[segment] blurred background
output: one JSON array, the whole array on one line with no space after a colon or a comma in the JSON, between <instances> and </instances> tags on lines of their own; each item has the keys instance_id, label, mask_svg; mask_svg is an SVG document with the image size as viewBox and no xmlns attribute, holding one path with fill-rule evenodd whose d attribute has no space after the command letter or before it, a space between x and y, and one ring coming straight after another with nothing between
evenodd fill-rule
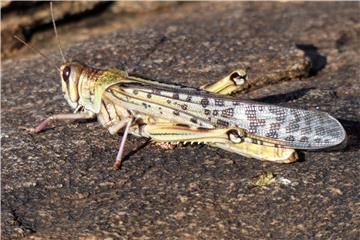
<instances>
[{"instance_id":1,"label":"blurred background","mask_svg":"<svg viewBox=\"0 0 360 240\"><path fill-rule=\"evenodd\" d=\"M164 18L176 18L177 9L190 5L202 4L200 3L176 2L121 2L99 1L78 1L76 2L53 2L54 15L62 45L65 47L72 43L87 39L95 36L125 28L130 28L141 26L159 21ZM20 2L10 1L1 1L1 20L2 24L1 31L1 59L31 53L31 51L22 44L12 37L17 35L36 48L42 50L54 49L57 44L55 37L51 20L49 2L39 1Z\"/></svg>"}]
</instances>

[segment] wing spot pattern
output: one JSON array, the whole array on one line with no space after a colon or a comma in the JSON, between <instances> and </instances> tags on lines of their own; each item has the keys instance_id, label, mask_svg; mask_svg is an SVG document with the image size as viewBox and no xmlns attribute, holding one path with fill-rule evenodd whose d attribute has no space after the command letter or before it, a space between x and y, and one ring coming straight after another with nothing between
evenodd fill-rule
<instances>
[{"instance_id":1,"label":"wing spot pattern","mask_svg":"<svg viewBox=\"0 0 360 240\"><path fill-rule=\"evenodd\" d=\"M234 108L230 108L222 110L221 116L224 117L228 117L226 118L233 117L234 113Z\"/></svg>"}]
</instances>

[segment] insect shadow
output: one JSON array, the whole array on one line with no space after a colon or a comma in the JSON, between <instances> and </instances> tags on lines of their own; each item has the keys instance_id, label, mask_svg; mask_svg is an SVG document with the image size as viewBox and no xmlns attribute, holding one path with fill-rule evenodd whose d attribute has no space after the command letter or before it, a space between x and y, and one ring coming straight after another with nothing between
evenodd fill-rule
<instances>
[{"instance_id":1,"label":"insect shadow","mask_svg":"<svg viewBox=\"0 0 360 240\"><path fill-rule=\"evenodd\" d=\"M347 141L346 147L343 149L346 151L348 151L360 148L360 123L359 121L355 121L343 119L338 119L341 124L343 125L348 136Z\"/></svg>"},{"instance_id":2,"label":"insect shadow","mask_svg":"<svg viewBox=\"0 0 360 240\"><path fill-rule=\"evenodd\" d=\"M312 87L309 87L307 88L303 88L290 92L284 94L280 94L272 95L260 98L254 99L256 101L267 103L275 104L289 101L294 100L295 100L304 96L310 91L316 88Z\"/></svg>"},{"instance_id":3,"label":"insect shadow","mask_svg":"<svg viewBox=\"0 0 360 240\"><path fill-rule=\"evenodd\" d=\"M135 154L139 151L146 147L147 145L151 143L151 139L147 139L146 141L137 147L126 154L123 159L123 162L128 160L131 156Z\"/></svg>"},{"instance_id":4,"label":"insect shadow","mask_svg":"<svg viewBox=\"0 0 360 240\"><path fill-rule=\"evenodd\" d=\"M305 56L309 58L311 62L311 66L309 70L309 77L315 76L316 75L325 67L327 63L327 59L326 56L320 54L317 47L311 44L296 44L296 47L301 50L304 51L305 55Z\"/></svg>"}]
</instances>

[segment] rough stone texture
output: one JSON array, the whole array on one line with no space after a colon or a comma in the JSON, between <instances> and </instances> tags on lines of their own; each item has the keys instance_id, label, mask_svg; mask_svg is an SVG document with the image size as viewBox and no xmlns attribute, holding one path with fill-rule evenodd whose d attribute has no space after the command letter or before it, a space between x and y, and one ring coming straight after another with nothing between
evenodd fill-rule
<instances>
[{"instance_id":1,"label":"rough stone texture","mask_svg":"<svg viewBox=\"0 0 360 240\"><path fill-rule=\"evenodd\" d=\"M2 235L3 239L60 237L70 239L77 237L89 238L160 239L229 239L233 238L252 239L256 238L269 239L355 239L359 237L359 178L360 116L359 41L359 3L334 3L192 3L179 6L164 14L161 21L154 20L139 28L118 31L76 44L66 49L67 56L97 67L116 67L154 79L194 86L199 86L214 80L239 67L246 67L253 83L252 91L235 96L258 99L265 102L314 110L326 111L341 121L349 134L349 145L341 150L301 153L302 161L289 165L279 165L246 158L206 146L187 146L165 151L139 138L131 137L126 146L128 153L120 171L110 170L120 141L94 122L80 123L57 123L42 134L34 135L21 131L20 126L33 126L43 118L52 114L70 111L61 95L59 80L56 70L46 65L47 61L35 56L4 61L2 65L1 113L2 129ZM270 172L283 181L262 187L255 184L263 172ZM58 51L49 53L51 58L58 56Z\"/></svg>"}]
</instances>

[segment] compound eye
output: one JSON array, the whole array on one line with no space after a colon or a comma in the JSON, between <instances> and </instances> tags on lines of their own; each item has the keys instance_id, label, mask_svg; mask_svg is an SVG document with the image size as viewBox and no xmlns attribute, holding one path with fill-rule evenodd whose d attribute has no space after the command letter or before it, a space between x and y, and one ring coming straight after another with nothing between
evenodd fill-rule
<instances>
[{"instance_id":1,"label":"compound eye","mask_svg":"<svg viewBox=\"0 0 360 240\"><path fill-rule=\"evenodd\" d=\"M71 70L70 66L66 66L63 71L63 72L62 76L65 82L68 82L71 72Z\"/></svg>"}]
</instances>

